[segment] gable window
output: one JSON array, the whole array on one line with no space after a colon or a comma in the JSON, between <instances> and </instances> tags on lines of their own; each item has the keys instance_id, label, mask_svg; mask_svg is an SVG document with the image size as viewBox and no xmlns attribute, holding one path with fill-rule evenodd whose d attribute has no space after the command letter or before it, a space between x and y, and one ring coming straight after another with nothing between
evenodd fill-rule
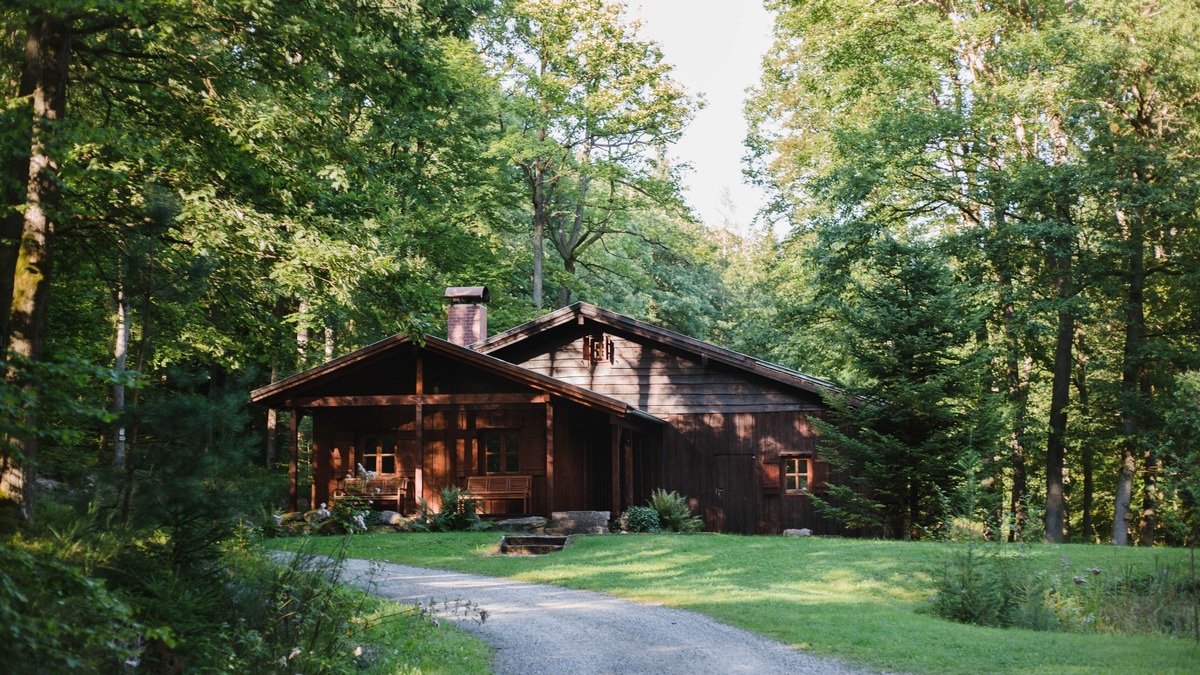
<instances>
[{"instance_id":1,"label":"gable window","mask_svg":"<svg viewBox=\"0 0 1200 675\"><path fill-rule=\"evenodd\" d=\"M399 463L397 455L397 440L395 434L370 434L362 436L361 449L361 462L366 470L376 472L381 475L393 475L397 474Z\"/></svg>"},{"instance_id":2,"label":"gable window","mask_svg":"<svg viewBox=\"0 0 1200 675\"><path fill-rule=\"evenodd\" d=\"M481 433L481 444L484 454L484 465L486 474L490 475L501 474L515 474L520 473L520 436L517 430L490 430Z\"/></svg>"},{"instance_id":3,"label":"gable window","mask_svg":"<svg viewBox=\"0 0 1200 675\"><path fill-rule=\"evenodd\" d=\"M595 364L602 362L613 363L615 352L613 343L610 336L601 334L603 335L591 335L583 337L583 359L586 363Z\"/></svg>"},{"instance_id":4,"label":"gable window","mask_svg":"<svg viewBox=\"0 0 1200 675\"><path fill-rule=\"evenodd\" d=\"M803 456L783 457L783 468L784 488L786 493L798 493L807 492L810 486L811 468L811 459Z\"/></svg>"}]
</instances>

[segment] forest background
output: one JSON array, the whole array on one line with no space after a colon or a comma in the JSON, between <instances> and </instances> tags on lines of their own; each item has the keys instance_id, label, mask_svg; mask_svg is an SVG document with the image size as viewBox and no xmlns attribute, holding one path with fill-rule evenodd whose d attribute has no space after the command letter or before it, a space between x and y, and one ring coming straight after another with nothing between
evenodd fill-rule
<instances>
[{"instance_id":1,"label":"forest background","mask_svg":"<svg viewBox=\"0 0 1200 675\"><path fill-rule=\"evenodd\" d=\"M218 531L237 513L277 502L284 481L276 464L276 414L248 407L247 391L395 333L444 331L441 293L449 285L488 285L493 329L503 329L578 299L834 381L878 406L839 406L838 424L825 427L826 451L846 476L831 488L826 512L886 537L942 537L966 529L991 538L1179 545L1194 542L1200 486L1200 239L1195 228L1200 173L1200 4L1178 0L992 3L769 0L775 38L748 102L747 174L774 197L747 235L739 223L697 223L684 200L669 149L703 100L672 81L670 62L617 4L598 0L453 0L265 3L137 0L17 0L0 9L4 212L0 237L0 331L6 351L1 465L7 530L37 519L39 490L63 503L72 495L106 517L171 532Z\"/></svg>"}]
</instances>

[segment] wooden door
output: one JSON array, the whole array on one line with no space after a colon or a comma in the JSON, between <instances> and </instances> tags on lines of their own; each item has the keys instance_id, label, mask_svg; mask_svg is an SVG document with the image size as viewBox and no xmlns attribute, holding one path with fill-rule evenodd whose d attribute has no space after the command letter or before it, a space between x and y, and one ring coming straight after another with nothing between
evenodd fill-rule
<instances>
[{"instance_id":1,"label":"wooden door","mask_svg":"<svg viewBox=\"0 0 1200 675\"><path fill-rule=\"evenodd\" d=\"M716 526L717 531L750 534L754 533L758 522L756 490L756 474L753 455L713 455L715 478L712 498L717 522L711 524Z\"/></svg>"}]
</instances>

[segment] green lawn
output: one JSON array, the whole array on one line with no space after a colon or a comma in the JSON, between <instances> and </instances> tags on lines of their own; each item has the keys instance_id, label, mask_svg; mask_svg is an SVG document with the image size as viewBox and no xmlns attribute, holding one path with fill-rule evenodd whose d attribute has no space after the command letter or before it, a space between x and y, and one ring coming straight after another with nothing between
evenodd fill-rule
<instances>
[{"instance_id":1,"label":"green lawn","mask_svg":"<svg viewBox=\"0 0 1200 675\"><path fill-rule=\"evenodd\" d=\"M377 598L368 608L362 627L361 639L368 652L370 666L360 671L370 675L392 675L399 673L414 675L425 673L473 673L488 672L492 658L492 651L483 641L448 623L434 627L428 620L419 617L413 608Z\"/></svg>"},{"instance_id":2,"label":"green lawn","mask_svg":"<svg viewBox=\"0 0 1200 675\"><path fill-rule=\"evenodd\" d=\"M617 535L582 538L562 553L547 556L513 557L495 555L499 534L383 534L355 536L349 555L421 566L463 571L607 592L624 598L690 609L779 640L812 653L843 658L872 668L913 672L1111 673L1200 673L1200 648L1192 641L1159 637L1055 633L975 627L948 622L927 613L932 571L941 568L960 544L896 542L826 538L747 537L724 535ZM1140 549L1077 545L1031 547L1037 563L1052 571L1069 562L1071 571L1095 566L1111 571L1133 568L1151 570L1157 562L1185 569L1187 550ZM309 541L311 551L334 547L334 540ZM279 547L294 546L294 540L274 540Z\"/></svg>"}]
</instances>

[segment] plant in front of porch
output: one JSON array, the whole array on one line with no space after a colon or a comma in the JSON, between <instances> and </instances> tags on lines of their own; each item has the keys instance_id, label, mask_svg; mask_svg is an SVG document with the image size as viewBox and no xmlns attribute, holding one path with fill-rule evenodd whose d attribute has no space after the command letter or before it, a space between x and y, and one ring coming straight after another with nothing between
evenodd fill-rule
<instances>
[{"instance_id":1,"label":"plant in front of porch","mask_svg":"<svg viewBox=\"0 0 1200 675\"><path fill-rule=\"evenodd\" d=\"M622 527L625 531L633 533L656 533L662 531L661 522L657 511L650 507L642 506L633 506L626 509L621 518Z\"/></svg>"},{"instance_id":2,"label":"plant in front of porch","mask_svg":"<svg viewBox=\"0 0 1200 675\"><path fill-rule=\"evenodd\" d=\"M649 502L650 507L657 513L662 531L687 533L702 531L704 524L702 519L694 515L687 498L674 491L669 492L662 488L658 488L652 492Z\"/></svg>"},{"instance_id":3,"label":"plant in front of porch","mask_svg":"<svg viewBox=\"0 0 1200 675\"><path fill-rule=\"evenodd\" d=\"M442 487L440 494L440 509L435 512L425 499L418 499L418 513L413 522L414 529L431 532L466 531L484 531L492 526L481 519L478 513L479 501L473 494L454 485Z\"/></svg>"}]
</instances>

